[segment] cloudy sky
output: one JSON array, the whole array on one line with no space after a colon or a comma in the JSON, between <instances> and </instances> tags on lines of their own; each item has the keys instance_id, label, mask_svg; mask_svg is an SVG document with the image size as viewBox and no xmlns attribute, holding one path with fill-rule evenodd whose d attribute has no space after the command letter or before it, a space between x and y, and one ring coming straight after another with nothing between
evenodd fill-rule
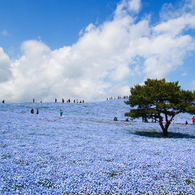
<instances>
[{"instance_id":1,"label":"cloudy sky","mask_svg":"<svg viewBox=\"0 0 195 195\"><path fill-rule=\"evenodd\" d=\"M160 79L164 78L168 81L174 82L179 81L182 89L189 90L195 90L195 79L194 75L195 67L195 0L187 0L183 1L175 0L84 0L41 0L0 0L0 99L9 102L31 102L34 97L36 101L43 99L43 102L53 102L56 97L60 102L62 98L67 99L74 99L85 100L86 102L106 100L107 97L116 97L130 94L130 88L137 84L143 83L147 78Z\"/></svg>"}]
</instances>

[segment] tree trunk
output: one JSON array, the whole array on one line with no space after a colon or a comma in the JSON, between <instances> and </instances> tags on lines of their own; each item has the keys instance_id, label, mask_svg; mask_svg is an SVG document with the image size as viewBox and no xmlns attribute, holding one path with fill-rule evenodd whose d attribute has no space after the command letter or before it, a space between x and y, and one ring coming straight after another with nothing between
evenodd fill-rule
<instances>
[{"instance_id":1,"label":"tree trunk","mask_svg":"<svg viewBox=\"0 0 195 195\"><path fill-rule=\"evenodd\" d=\"M159 113L158 115L159 119L159 123L163 132L163 136L168 137L168 130L167 132L170 122L168 121L166 121L166 125L164 127L163 125L163 121L161 116L160 115Z\"/></svg>"},{"instance_id":2,"label":"tree trunk","mask_svg":"<svg viewBox=\"0 0 195 195\"><path fill-rule=\"evenodd\" d=\"M164 136L167 137L168 137L168 133L167 128L164 128L163 133Z\"/></svg>"},{"instance_id":3,"label":"tree trunk","mask_svg":"<svg viewBox=\"0 0 195 195\"><path fill-rule=\"evenodd\" d=\"M163 132L164 136L168 137L166 136L168 136L168 131L167 131L170 124L170 120L168 120L168 118L167 114L165 114L166 124Z\"/></svg>"},{"instance_id":4,"label":"tree trunk","mask_svg":"<svg viewBox=\"0 0 195 195\"><path fill-rule=\"evenodd\" d=\"M167 124L166 123L165 128L162 123L160 125L163 132L163 136L168 137L168 130L167 132L168 128Z\"/></svg>"}]
</instances>

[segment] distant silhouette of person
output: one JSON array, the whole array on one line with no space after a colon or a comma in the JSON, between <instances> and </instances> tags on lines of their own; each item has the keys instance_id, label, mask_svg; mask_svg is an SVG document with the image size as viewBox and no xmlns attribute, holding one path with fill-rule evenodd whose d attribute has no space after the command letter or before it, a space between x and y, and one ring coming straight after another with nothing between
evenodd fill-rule
<instances>
[{"instance_id":1,"label":"distant silhouette of person","mask_svg":"<svg viewBox=\"0 0 195 195\"><path fill-rule=\"evenodd\" d=\"M117 121L117 117L114 117L114 121Z\"/></svg>"},{"instance_id":2,"label":"distant silhouette of person","mask_svg":"<svg viewBox=\"0 0 195 195\"><path fill-rule=\"evenodd\" d=\"M185 125L188 125L188 122L186 120Z\"/></svg>"},{"instance_id":3,"label":"distant silhouette of person","mask_svg":"<svg viewBox=\"0 0 195 195\"><path fill-rule=\"evenodd\" d=\"M174 124L174 120L173 118L170 122L170 124Z\"/></svg>"},{"instance_id":4,"label":"distant silhouette of person","mask_svg":"<svg viewBox=\"0 0 195 195\"><path fill-rule=\"evenodd\" d=\"M31 114L34 114L34 109L32 107L31 112Z\"/></svg>"},{"instance_id":5,"label":"distant silhouette of person","mask_svg":"<svg viewBox=\"0 0 195 195\"><path fill-rule=\"evenodd\" d=\"M2 103L5 103L5 100L2 100Z\"/></svg>"},{"instance_id":6,"label":"distant silhouette of person","mask_svg":"<svg viewBox=\"0 0 195 195\"><path fill-rule=\"evenodd\" d=\"M60 116L63 116L63 112L64 111L60 110Z\"/></svg>"},{"instance_id":7,"label":"distant silhouette of person","mask_svg":"<svg viewBox=\"0 0 195 195\"><path fill-rule=\"evenodd\" d=\"M39 114L39 109L37 107L36 114Z\"/></svg>"}]
</instances>

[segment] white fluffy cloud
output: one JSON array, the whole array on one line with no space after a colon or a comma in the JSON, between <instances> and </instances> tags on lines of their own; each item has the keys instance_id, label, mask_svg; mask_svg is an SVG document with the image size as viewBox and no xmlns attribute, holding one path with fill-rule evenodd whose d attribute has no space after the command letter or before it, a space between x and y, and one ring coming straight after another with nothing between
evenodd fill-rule
<instances>
[{"instance_id":1,"label":"white fluffy cloud","mask_svg":"<svg viewBox=\"0 0 195 195\"><path fill-rule=\"evenodd\" d=\"M140 10L141 4L141 0L132 0L127 2L128 6L128 10L131 11L139 12L138 11Z\"/></svg>"},{"instance_id":2,"label":"white fluffy cloud","mask_svg":"<svg viewBox=\"0 0 195 195\"><path fill-rule=\"evenodd\" d=\"M1 47L0 48L0 83L5 82L11 77L10 64L11 62L7 54L6 55Z\"/></svg>"},{"instance_id":3,"label":"white fluffy cloud","mask_svg":"<svg viewBox=\"0 0 195 195\"><path fill-rule=\"evenodd\" d=\"M136 84L128 80L139 75L143 78L163 78L183 64L183 60L187 52L193 52L195 45L194 38L187 33L187 30L195 28L195 14L193 11L194 7L193 0L184 6L188 7L188 12L184 8L180 15L177 10L169 14L169 19L162 16L162 20L156 25L150 25L150 21L149 17L144 18L138 22L134 16L141 8L141 0L123 0L117 6L114 17L112 21L106 21L102 24L98 26L90 24L80 32L81 37L78 42L68 47L65 46L53 51L45 44L40 41L33 40L25 41L22 45L23 55L18 59L10 63L9 58L0 47L0 56L1 80L5 83L0 83L0 97L11 102L31 101L33 97L45 101L52 101L56 98L86 99L84 101L92 101L105 100L108 96L129 95L129 86Z\"/></svg>"}]
</instances>

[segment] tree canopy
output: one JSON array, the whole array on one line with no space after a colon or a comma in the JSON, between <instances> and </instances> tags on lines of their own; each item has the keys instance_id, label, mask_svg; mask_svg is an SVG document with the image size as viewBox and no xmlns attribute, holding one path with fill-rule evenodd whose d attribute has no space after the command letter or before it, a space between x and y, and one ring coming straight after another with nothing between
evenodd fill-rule
<instances>
[{"instance_id":1,"label":"tree canopy","mask_svg":"<svg viewBox=\"0 0 195 195\"><path fill-rule=\"evenodd\" d=\"M164 79L160 80L147 79L144 83L144 85L136 85L130 89L131 94L128 101L124 103L129 104L131 108L129 113L125 113L125 116L129 116L132 118L137 118L141 117L146 119L151 118L157 120L163 132L164 136L169 136L167 131L169 126L175 115L182 113L186 113L195 114L195 92L187 90L187 91L181 89L181 87L177 84L180 82L168 82ZM166 121L163 125L163 118Z\"/></svg>"}]
</instances>

